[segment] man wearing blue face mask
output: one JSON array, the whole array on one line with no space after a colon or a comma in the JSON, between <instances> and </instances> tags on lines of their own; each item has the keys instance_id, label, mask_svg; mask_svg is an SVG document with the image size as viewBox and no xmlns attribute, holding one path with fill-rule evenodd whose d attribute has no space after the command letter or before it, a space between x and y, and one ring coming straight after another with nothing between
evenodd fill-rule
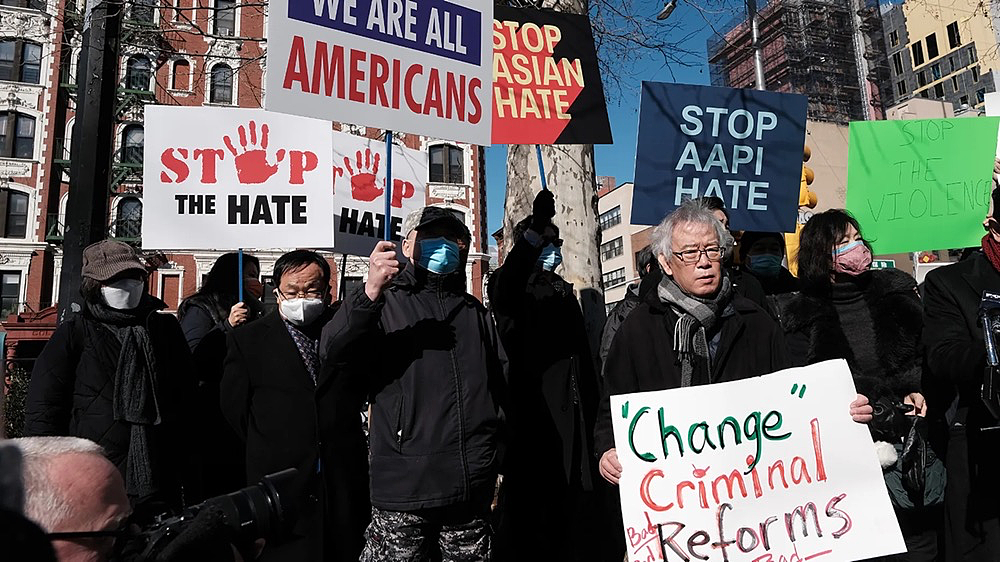
<instances>
[{"instance_id":1,"label":"man wearing blue face mask","mask_svg":"<svg viewBox=\"0 0 1000 562\"><path fill-rule=\"evenodd\" d=\"M465 268L471 237L466 225L450 210L430 206L407 216L403 223L402 254L410 261L401 270L393 242L380 242L371 255L367 283L346 299L333 321L324 330L322 345L327 362L336 357L344 370L367 384L371 400L370 445L371 522L366 532L362 561L420 561L438 559L474 562L490 560L492 535L489 520L499 461L498 442L501 421L500 404L505 385L505 359L491 317L479 301L466 292Z\"/></svg>"},{"instance_id":2,"label":"man wearing blue face mask","mask_svg":"<svg viewBox=\"0 0 1000 562\"><path fill-rule=\"evenodd\" d=\"M594 491L596 467L592 438L598 396L594 355L590 349L581 308L570 284L556 273L562 259L559 229L551 222L556 213L553 194L545 189L536 196L532 214L514 228L513 245L502 266L491 277L489 285L490 305L511 364L509 415L510 442L503 470L496 560L600 560L597 539L608 534L602 532ZM549 531L551 521L559 521L570 531L554 537Z\"/></svg>"},{"instance_id":3,"label":"man wearing blue face mask","mask_svg":"<svg viewBox=\"0 0 1000 562\"><path fill-rule=\"evenodd\" d=\"M770 296L796 292L799 288L798 281L783 265L785 251L784 238L780 233L746 231L740 239L739 249L742 268L749 271L758 279L766 295Z\"/></svg>"}]
</instances>

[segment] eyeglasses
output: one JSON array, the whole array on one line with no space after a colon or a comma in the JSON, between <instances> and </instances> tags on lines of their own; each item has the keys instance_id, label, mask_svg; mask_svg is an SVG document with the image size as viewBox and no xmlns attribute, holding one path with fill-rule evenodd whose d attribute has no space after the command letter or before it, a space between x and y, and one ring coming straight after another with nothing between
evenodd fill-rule
<instances>
[{"instance_id":1,"label":"eyeglasses","mask_svg":"<svg viewBox=\"0 0 1000 562\"><path fill-rule=\"evenodd\" d=\"M683 263L687 265L695 264L699 262L703 253L711 263L721 261L725 254L725 249L718 246L710 246L702 249L693 249L676 252L671 252Z\"/></svg>"},{"instance_id":2,"label":"eyeglasses","mask_svg":"<svg viewBox=\"0 0 1000 562\"><path fill-rule=\"evenodd\" d=\"M322 291L317 289L311 289L306 291L286 292L279 290L277 292L286 299L304 298L319 299L323 297L324 295Z\"/></svg>"},{"instance_id":3,"label":"eyeglasses","mask_svg":"<svg viewBox=\"0 0 1000 562\"><path fill-rule=\"evenodd\" d=\"M117 530L95 531L69 532L62 532L46 533L45 536L51 541L58 540L62 540L74 542L82 540L97 539L112 539L113 541L108 552L114 555L120 554L128 540L130 533L127 525Z\"/></svg>"}]
</instances>

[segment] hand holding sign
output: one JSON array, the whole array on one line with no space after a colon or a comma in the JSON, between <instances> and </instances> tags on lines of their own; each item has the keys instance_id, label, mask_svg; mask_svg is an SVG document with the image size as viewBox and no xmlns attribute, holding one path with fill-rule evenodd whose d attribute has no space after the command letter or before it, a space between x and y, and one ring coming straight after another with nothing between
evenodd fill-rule
<instances>
[{"instance_id":1,"label":"hand holding sign","mask_svg":"<svg viewBox=\"0 0 1000 562\"><path fill-rule=\"evenodd\" d=\"M395 251L396 245L391 242L382 241L377 244L370 257L368 278L365 285L365 292L371 301L377 301L385 287L389 285L398 272L399 266Z\"/></svg>"},{"instance_id":2,"label":"hand holding sign","mask_svg":"<svg viewBox=\"0 0 1000 562\"><path fill-rule=\"evenodd\" d=\"M238 126L238 131L241 150L237 151L229 135L224 136L224 142L226 146L234 156L239 182L246 184L260 184L264 183L279 170L277 164L272 165L268 163L267 152L269 130L267 124L262 124L259 148L255 121L251 120L249 124L249 145L247 135L247 128L242 125ZM276 155L277 162L281 162L285 155L285 149L279 149Z\"/></svg>"}]
</instances>

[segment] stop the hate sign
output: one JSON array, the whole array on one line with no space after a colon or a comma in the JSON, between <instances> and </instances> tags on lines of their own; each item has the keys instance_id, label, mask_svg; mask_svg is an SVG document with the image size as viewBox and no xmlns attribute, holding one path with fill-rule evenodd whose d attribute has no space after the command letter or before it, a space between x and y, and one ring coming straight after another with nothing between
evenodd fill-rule
<instances>
[{"instance_id":1,"label":"stop the hate sign","mask_svg":"<svg viewBox=\"0 0 1000 562\"><path fill-rule=\"evenodd\" d=\"M807 100L805 96L752 90L644 82L642 88L632 216L633 224L655 225L686 199L715 195L725 201L733 229L791 233L795 228L805 134Z\"/></svg>"}]
</instances>

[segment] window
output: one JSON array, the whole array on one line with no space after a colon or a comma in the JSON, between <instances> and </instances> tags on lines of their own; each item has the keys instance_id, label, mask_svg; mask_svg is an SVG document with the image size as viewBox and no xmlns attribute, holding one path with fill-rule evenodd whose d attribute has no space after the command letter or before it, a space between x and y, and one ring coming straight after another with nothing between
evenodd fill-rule
<instances>
[{"instance_id":1,"label":"window","mask_svg":"<svg viewBox=\"0 0 1000 562\"><path fill-rule=\"evenodd\" d=\"M924 63L924 57L921 43L922 42L918 41L912 44L911 49L913 58L913 62L914 66L918 66Z\"/></svg>"},{"instance_id":2,"label":"window","mask_svg":"<svg viewBox=\"0 0 1000 562\"><path fill-rule=\"evenodd\" d=\"M617 206L599 215L600 230L605 230L621 223L621 210L620 206Z\"/></svg>"},{"instance_id":3,"label":"window","mask_svg":"<svg viewBox=\"0 0 1000 562\"><path fill-rule=\"evenodd\" d=\"M952 86L953 92L957 92L959 90L959 86L958 77L956 76L952 76L951 79Z\"/></svg>"},{"instance_id":4,"label":"window","mask_svg":"<svg viewBox=\"0 0 1000 562\"><path fill-rule=\"evenodd\" d=\"M625 268L620 268L607 273L602 273L602 287L605 289L609 289L625 283Z\"/></svg>"},{"instance_id":5,"label":"window","mask_svg":"<svg viewBox=\"0 0 1000 562\"><path fill-rule=\"evenodd\" d=\"M0 112L0 156L29 159L33 158L34 146L35 118L24 114L13 112Z\"/></svg>"},{"instance_id":6,"label":"window","mask_svg":"<svg viewBox=\"0 0 1000 562\"><path fill-rule=\"evenodd\" d=\"M140 125L129 125L124 130L122 137L122 143L121 162L131 164L142 164L143 160L144 138L144 128Z\"/></svg>"},{"instance_id":7,"label":"window","mask_svg":"<svg viewBox=\"0 0 1000 562\"><path fill-rule=\"evenodd\" d=\"M984 103L985 101L985 96L986 92L985 87L981 89L977 90L976 94L978 102L976 103Z\"/></svg>"},{"instance_id":8,"label":"window","mask_svg":"<svg viewBox=\"0 0 1000 562\"><path fill-rule=\"evenodd\" d=\"M136 239L140 237L141 233L142 203L137 197L125 197L118 203L117 212L117 218L115 226L115 237L120 238L129 238Z\"/></svg>"},{"instance_id":9,"label":"window","mask_svg":"<svg viewBox=\"0 0 1000 562\"><path fill-rule=\"evenodd\" d=\"M919 94L921 98L929 98L929 93L927 89L920 91Z\"/></svg>"},{"instance_id":10,"label":"window","mask_svg":"<svg viewBox=\"0 0 1000 562\"><path fill-rule=\"evenodd\" d=\"M907 92L906 84L905 80L900 80L897 84L897 89L898 95L902 96L906 94Z\"/></svg>"},{"instance_id":11,"label":"window","mask_svg":"<svg viewBox=\"0 0 1000 562\"><path fill-rule=\"evenodd\" d=\"M953 49L959 47L961 44L961 38L959 30L957 21L953 22L947 26L947 32L949 43L949 48Z\"/></svg>"},{"instance_id":12,"label":"window","mask_svg":"<svg viewBox=\"0 0 1000 562\"><path fill-rule=\"evenodd\" d=\"M932 81L937 80L941 78L941 74L940 65L936 63L930 67L930 72L932 77Z\"/></svg>"},{"instance_id":13,"label":"window","mask_svg":"<svg viewBox=\"0 0 1000 562\"><path fill-rule=\"evenodd\" d=\"M949 59L950 68L950 72L954 72L956 69L956 65L955 56L950 56Z\"/></svg>"},{"instance_id":14,"label":"window","mask_svg":"<svg viewBox=\"0 0 1000 562\"><path fill-rule=\"evenodd\" d=\"M890 45L891 47L895 47L899 45L899 40L898 31L894 30L890 32Z\"/></svg>"},{"instance_id":15,"label":"window","mask_svg":"<svg viewBox=\"0 0 1000 562\"><path fill-rule=\"evenodd\" d=\"M233 104L233 70L227 64L218 64L213 67L211 72L210 103L229 104Z\"/></svg>"},{"instance_id":16,"label":"window","mask_svg":"<svg viewBox=\"0 0 1000 562\"><path fill-rule=\"evenodd\" d=\"M6 80L36 84L40 83L41 57L41 46L37 44L18 40L0 41L0 80Z\"/></svg>"},{"instance_id":17,"label":"window","mask_svg":"<svg viewBox=\"0 0 1000 562\"><path fill-rule=\"evenodd\" d=\"M190 63L185 60L177 60L174 64L171 81L171 88L177 90L190 90Z\"/></svg>"},{"instance_id":18,"label":"window","mask_svg":"<svg viewBox=\"0 0 1000 562\"><path fill-rule=\"evenodd\" d=\"M7 238L17 238L22 239L26 238L27 230L28 202L28 195L22 192L10 190L6 192L6 206L4 230L4 236Z\"/></svg>"},{"instance_id":19,"label":"window","mask_svg":"<svg viewBox=\"0 0 1000 562\"><path fill-rule=\"evenodd\" d=\"M28 8L38 10L43 10L45 7L45 3L41 0L0 0L0 5L6 6Z\"/></svg>"},{"instance_id":20,"label":"window","mask_svg":"<svg viewBox=\"0 0 1000 562\"><path fill-rule=\"evenodd\" d=\"M967 95L963 96L961 96L959 104L963 106L968 106L969 99Z\"/></svg>"},{"instance_id":21,"label":"window","mask_svg":"<svg viewBox=\"0 0 1000 562\"><path fill-rule=\"evenodd\" d=\"M19 309L20 289L20 272L14 271L0 271L0 314L5 322L9 315L18 313Z\"/></svg>"},{"instance_id":22,"label":"window","mask_svg":"<svg viewBox=\"0 0 1000 562\"><path fill-rule=\"evenodd\" d=\"M235 36L236 8L236 4L235 0L215 0L214 25L215 35L230 37Z\"/></svg>"},{"instance_id":23,"label":"window","mask_svg":"<svg viewBox=\"0 0 1000 562\"><path fill-rule=\"evenodd\" d=\"M133 0L130 13L131 19L134 22L150 24L154 23L155 10L156 6L156 0Z\"/></svg>"},{"instance_id":24,"label":"window","mask_svg":"<svg viewBox=\"0 0 1000 562\"><path fill-rule=\"evenodd\" d=\"M440 183L464 184L464 151L460 148L453 145L434 145L429 148L430 167L429 172L431 182Z\"/></svg>"},{"instance_id":25,"label":"window","mask_svg":"<svg viewBox=\"0 0 1000 562\"><path fill-rule=\"evenodd\" d=\"M944 90L943 83L939 83L934 86L935 97L939 98L943 98L944 96Z\"/></svg>"},{"instance_id":26,"label":"window","mask_svg":"<svg viewBox=\"0 0 1000 562\"><path fill-rule=\"evenodd\" d=\"M980 71L978 66L976 66L972 68L972 77L973 83L978 83L978 82L980 78Z\"/></svg>"},{"instance_id":27,"label":"window","mask_svg":"<svg viewBox=\"0 0 1000 562\"><path fill-rule=\"evenodd\" d=\"M898 52L893 55L893 61L894 69L897 75L903 75L903 70L902 57L900 52Z\"/></svg>"},{"instance_id":28,"label":"window","mask_svg":"<svg viewBox=\"0 0 1000 562\"><path fill-rule=\"evenodd\" d=\"M623 241L621 237L615 239L601 245L600 249L602 262L613 258L623 254Z\"/></svg>"},{"instance_id":29,"label":"window","mask_svg":"<svg viewBox=\"0 0 1000 562\"><path fill-rule=\"evenodd\" d=\"M970 64L978 61L976 50L974 45L970 45L968 49L969 57Z\"/></svg>"},{"instance_id":30,"label":"window","mask_svg":"<svg viewBox=\"0 0 1000 562\"><path fill-rule=\"evenodd\" d=\"M917 76L918 78L918 86L922 87L926 85L927 83L925 71L920 71Z\"/></svg>"},{"instance_id":31,"label":"window","mask_svg":"<svg viewBox=\"0 0 1000 562\"><path fill-rule=\"evenodd\" d=\"M926 37L925 41L927 48L927 59L932 60L939 56L938 46L936 40L936 34L932 33Z\"/></svg>"},{"instance_id":32,"label":"window","mask_svg":"<svg viewBox=\"0 0 1000 562\"><path fill-rule=\"evenodd\" d=\"M132 56L127 60L125 83L125 88L131 90L149 91L151 78L151 64L148 58L141 56Z\"/></svg>"}]
</instances>

